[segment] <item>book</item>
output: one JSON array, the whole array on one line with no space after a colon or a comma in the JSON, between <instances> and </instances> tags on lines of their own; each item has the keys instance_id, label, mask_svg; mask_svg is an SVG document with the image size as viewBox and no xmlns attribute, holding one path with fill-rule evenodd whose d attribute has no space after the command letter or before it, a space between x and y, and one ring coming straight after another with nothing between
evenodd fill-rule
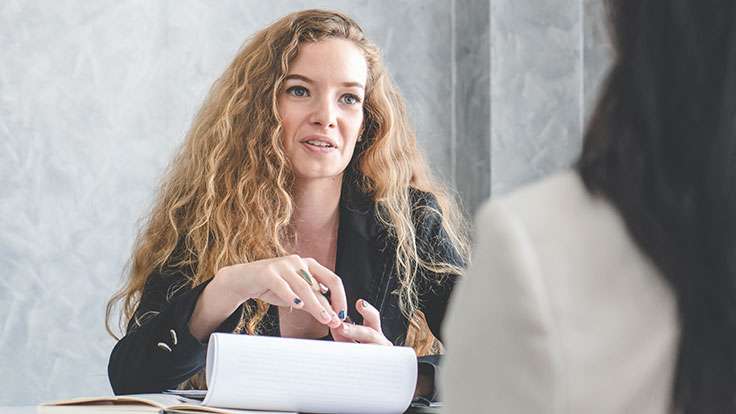
<instances>
[{"instance_id":1,"label":"book","mask_svg":"<svg viewBox=\"0 0 736 414\"><path fill-rule=\"evenodd\" d=\"M389 347L377 345L218 333L214 333L210 337L206 359L206 372L207 390L203 401L172 394L151 394L69 400L56 402L50 405L109 403L130 403L135 401L168 411L201 412L224 414L249 412L241 410L255 410L275 412L388 414L404 412L411 403L417 381L417 359L413 349L406 347Z\"/></svg>"},{"instance_id":2,"label":"book","mask_svg":"<svg viewBox=\"0 0 736 414\"><path fill-rule=\"evenodd\" d=\"M204 406L201 401L170 394L137 394L131 395L92 397L87 397L64 400L41 404L38 413L60 414L109 412L114 413L134 412L169 413L201 413L224 414L284 414L284 411L271 411L231 409Z\"/></svg>"}]
</instances>

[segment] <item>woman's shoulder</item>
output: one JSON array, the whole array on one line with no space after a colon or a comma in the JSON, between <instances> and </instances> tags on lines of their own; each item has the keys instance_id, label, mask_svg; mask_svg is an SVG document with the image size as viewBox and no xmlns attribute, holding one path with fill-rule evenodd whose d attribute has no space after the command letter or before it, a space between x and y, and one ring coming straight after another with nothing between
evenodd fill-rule
<instances>
[{"instance_id":1,"label":"woman's shoulder","mask_svg":"<svg viewBox=\"0 0 736 414\"><path fill-rule=\"evenodd\" d=\"M411 187L409 191L409 196L411 207L412 220L417 231L417 235L421 237L438 230L442 223L443 213L436 196L430 192L424 191Z\"/></svg>"},{"instance_id":2,"label":"woman's shoulder","mask_svg":"<svg viewBox=\"0 0 736 414\"><path fill-rule=\"evenodd\" d=\"M591 194L587 191L578 173L573 170L564 170L533 183L521 187L509 193L493 198L480 207L475 220L479 222L491 220L495 217L501 217L505 220L510 215L522 223L530 230L537 229L548 233L554 227L565 228L570 225L579 228L587 222L617 221L617 213L610 203L603 197Z\"/></svg>"},{"instance_id":3,"label":"woman's shoulder","mask_svg":"<svg viewBox=\"0 0 736 414\"><path fill-rule=\"evenodd\" d=\"M570 169L566 169L536 181L529 183L500 196L491 199L491 204L496 203L502 203L508 205L540 205L537 203L552 203L556 204L567 203L569 204L578 203L588 198L588 196L581 179L579 175L576 171Z\"/></svg>"},{"instance_id":4,"label":"woman's shoulder","mask_svg":"<svg viewBox=\"0 0 736 414\"><path fill-rule=\"evenodd\" d=\"M414 225L416 230L415 237L417 248L421 256L425 256L431 261L437 261L449 263L459 266L464 267L466 261L449 235L443 222L444 218L441 206L435 194L412 188L410 192Z\"/></svg>"},{"instance_id":5,"label":"woman's shoulder","mask_svg":"<svg viewBox=\"0 0 736 414\"><path fill-rule=\"evenodd\" d=\"M436 197L433 193L426 191L421 190L415 187L409 187L409 196L412 204L418 204L422 205L427 204L432 204L436 205L437 201Z\"/></svg>"},{"instance_id":6,"label":"woman's shoulder","mask_svg":"<svg viewBox=\"0 0 736 414\"><path fill-rule=\"evenodd\" d=\"M410 186L409 191L409 198L412 209L412 213L416 216L435 216L440 219L442 213L441 208L439 205L436 195L430 192L421 190Z\"/></svg>"},{"instance_id":7,"label":"woman's shoulder","mask_svg":"<svg viewBox=\"0 0 736 414\"><path fill-rule=\"evenodd\" d=\"M653 273L647 262L629 236L626 226L617 209L605 197L588 193L577 171L567 170L492 200L480 208L474 222L476 250L485 251L496 249L517 253L530 260L538 261L539 268L545 269L545 276L550 280L557 278L565 281L564 285L570 285L570 278L583 277L594 274L600 277L608 271L619 272L622 258L626 258L629 269L637 269L643 274ZM577 272L571 272L569 267L574 265Z\"/></svg>"}]
</instances>

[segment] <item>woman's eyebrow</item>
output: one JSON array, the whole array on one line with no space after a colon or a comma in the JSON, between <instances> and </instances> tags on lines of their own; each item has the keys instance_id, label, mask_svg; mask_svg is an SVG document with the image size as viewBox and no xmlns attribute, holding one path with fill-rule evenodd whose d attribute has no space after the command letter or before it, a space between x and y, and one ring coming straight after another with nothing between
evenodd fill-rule
<instances>
[{"instance_id":1,"label":"woman's eyebrow","mask_svg":"<svg viewBox=\"0 0 736 414\"><path fill-rule=\"evenodd\" d=\"M284 79L284 81L293 80L299 80L303 81L307 83L314 83L314 81L307 77L302 75L296 74L289 74L291 75L287 75Z\"/></svg>"},{"instance_id":2,"label":"woman's eyebrow","mask_svg":"<svg viewBox=\"0 0 736 414\"><path fill-rule=\"evenodd\" d=\"M297 74L290 74L285 77L283 81L294 80L300 80L306 83L314 84L316 82L309 78L303 75ZM346 87L355 87L365 89L364 85L362 83L354 81L346 81L348 82L343 82L339 85Z\"/></svg>"},{"instance_id":3,"label":"woman's eyebrow","mask_svg":"<svg viewBox=\"0 0 736 414\"><path fill-rule=\"evenodd\" d=\"M340 85L347 87L356 87L361 89L365 89L364 85L362 83L358 82L344 82Z\"/></svg>"}]
</instances>

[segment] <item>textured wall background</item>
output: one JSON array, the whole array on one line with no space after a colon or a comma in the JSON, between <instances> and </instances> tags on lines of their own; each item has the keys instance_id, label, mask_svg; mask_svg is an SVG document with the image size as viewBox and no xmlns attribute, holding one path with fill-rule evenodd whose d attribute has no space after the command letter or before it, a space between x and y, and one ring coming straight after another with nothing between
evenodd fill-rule
<instances>
[{"instance_id":1,"label":"textured wall background","mask_svg":"<svg viewBox=\"0 0 736 414\"><path fill-rule=\"evenodd\" d=\"M500 195L570 164L579 151L581 142L581 130L582 30L581 1L559 0L532 1L504 0L491 0L491 46L492 68L491 72L492 136L492 195Z\"/></svg>"},{"instance_id":2,"label":"textured wall background","mask_svg":"<svg viewBox=\"0 0 736 414\"><path fill-rule=\"evenodd\" d=\"M609 44L606 40L600 0L357 0L353 1L221 0L95 0L7 0L0 3L0 272L0 405L30 404L63 397L109 393L105 366L113 341L103 329L104 303L119 283L139 221L148 209L160 175L184 135L209 86L222 71L248 35L286 13L303 8L322 7L341 9L355 17L383 50L387 64L406 99L422 145L438 175L456 189L470 212L491 192L499 195L569 164L579 152L581 131L608 60Z\"/></svg>"},{"instance_id":3,"label":"textured wall background","mask_svg":"<svg viewBox=\"0 0 736 414\"><path fill-rule=\"evenodd\" d=\"M610 62L612 47L608 37L602 0L491 0L491 177L492 195L497 196L569 166L579 156L585 124L595 104L597 92Z\"/></svg>"},{"instance_id":4,"label":"textured wall background","mask_svg":"<svg viewBox=\"0 0 736 414\"><path fill-rule=\"evenodd\" d=\"M0 270L0 405L28 404L64 397L110 393L105 366L114 341L103 331L104 304L120 281L140 219L148 209L160 175L183 138L211 83L224 69L248 35L290 11L315 7L340 9L355 17L383 50L389 68L406 99L420 139L436 173L451 186L463 182L463 197L470 210L489 194L488 0L345 1L227 0L111 0L81 1L5 0L0 5ZM465 47L471 40L481 53ZM459 109L468 102L474 105L467 112ZM457 91L456 84L474 86ZM458 132L465 144L457 145Z\"/></svg>"},{"instance_id":5,"label":"textured wall background","mask_svg":"<svg viewBox=\"0 0 736 414\"><path fill-rule=\"evenodd\" d=\"M584 31L583 40L584 54L583 63L584 67L583 76L584 119L587 121L595 108L597 96L613 55L613 45L608 35L608 26L602 22L606 20L605 9L601 0L584 0Z\"/></svg>"}]
</instances>

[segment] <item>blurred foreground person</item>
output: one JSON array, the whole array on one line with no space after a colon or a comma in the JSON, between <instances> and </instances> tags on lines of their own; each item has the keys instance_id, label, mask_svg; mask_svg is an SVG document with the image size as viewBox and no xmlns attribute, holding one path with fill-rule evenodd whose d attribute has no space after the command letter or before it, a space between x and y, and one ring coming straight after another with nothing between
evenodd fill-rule
<instances>
[{"instance_id":1,"label":"blurred foreground person","mask_svg":"<svg viewBox=\"0 0 736 414\"><path fill-rule=\"evenodd\" d=\"M583 152L574 168L485 205L477 215L474 261L451 306L447 336L449 353L443 381L449 413L736 413L736 143L736 2L729 0L613 0L607 2L616 51L615 60L585 136Z\"/></svg>"}]
</instances>

